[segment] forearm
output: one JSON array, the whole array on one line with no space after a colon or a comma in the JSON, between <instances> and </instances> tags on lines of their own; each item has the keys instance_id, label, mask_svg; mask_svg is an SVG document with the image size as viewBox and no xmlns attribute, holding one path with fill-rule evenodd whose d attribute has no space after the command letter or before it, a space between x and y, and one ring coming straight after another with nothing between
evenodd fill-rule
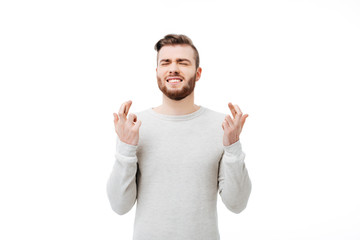
<instances>
[{"instance_id":1,"label":"forearm","mask_svg":"<svg viewBox=\"0 0 360 240\"><path fill-rule=\"evenodd\" d=\"M136 150L137 146L130 145L117 140L116 150L115 157L115 162L110 176L107 182L107 193L110 204L113 210L117 213L121 215L127 213L131 209L134 204L136 200L137 192L136 179L137 167L137 163Z\"/></svg>"},{"instance_id":2,"label":"forearm","mask_svg":"<svg viewBox=\"0 0 360 240\"><path fill-rule=\"evenodd\" d=\"M245 154L242 150L240 141L238 141L233 144L224 147L224 153L220 167L221 167L221 172L219 182L220 194L223 202L229 210L235 213L239 213L244 210L247 204L251 191L251 183L247 169L244 162Z\"/></svg>"}]
</instances>

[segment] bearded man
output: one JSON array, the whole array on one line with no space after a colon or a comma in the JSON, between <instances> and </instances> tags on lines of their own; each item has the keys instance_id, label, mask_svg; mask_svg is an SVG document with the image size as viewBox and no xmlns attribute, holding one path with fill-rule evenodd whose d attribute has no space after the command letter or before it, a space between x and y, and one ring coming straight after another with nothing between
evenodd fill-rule
<instances>
[{"instance_id":1,"label":"bearded man","mask_svg":"<svg viewBox=\"0 0 360 240\"><path fill-rule=\"evenodd\" d=\"M221 197L222 201L229 210L237 214L245 209L251 192L251 183L244 160L245 156L240 141L240 135L248 114L243 114L238 105L228 104L232 116L212 110L204 106L194 104L194 88L201 75L202 70L199 66L199 54L191 39L184 35L169 34L156 43L157 59L156 75L158 86L163 94L162 104L136 113L129 113L132 100L123 103L118 113L113 113L116 136L115 162L107 184L107 192L111 208L120 215L127 213L137 201L133 235L133 240L219 240L217 208L217 192Z\"/></svg>"}]
</instances>

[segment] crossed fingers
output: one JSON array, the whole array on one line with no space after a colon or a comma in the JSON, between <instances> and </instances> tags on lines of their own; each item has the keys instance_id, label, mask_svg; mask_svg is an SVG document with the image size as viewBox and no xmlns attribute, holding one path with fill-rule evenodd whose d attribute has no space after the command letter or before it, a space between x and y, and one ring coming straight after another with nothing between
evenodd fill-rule
<instances>
[{"instance_id":1,"label":"crossed fingers","mask_svg":"<svg viewBox=\"0 0 360 240\"><path fill-rule=\"evenodd\" d=\"M241 118L242 114L242 112L238 105L234 105L231 103L228 104L228 105L233 116L235 120L239 120L237 119Z\"/></svg>"},{"instance_id":2,"label":"crossed fingers","mask_svg":"<svg viewBox=\"0 0 360 240\"><path fill-rule=\"evenodd\" d=\"M235 125L240 126L240 128L241 130L243 126L247 117L248 117L248 114L243 115L242 111L241 110L238 105L234 105L230 102L231 103L228 103L229 108L233 116L234 120L232 121L233 120L229 117L227 118L229 122L231 119L230 124L233 123Z\"/></svg>"},{"instance_id":3,"label":"crossed fingers","mask_svg":"<svg viewBox=\"0 0 360 240\"><path fill-rule=\"evenodd\" d=\"M126 121L126 118L128 114L130 107L132 103L132 101L130 100L128 101L123 103L120 108L118 114L121 121Z\"/></svg>"}]
</instances>

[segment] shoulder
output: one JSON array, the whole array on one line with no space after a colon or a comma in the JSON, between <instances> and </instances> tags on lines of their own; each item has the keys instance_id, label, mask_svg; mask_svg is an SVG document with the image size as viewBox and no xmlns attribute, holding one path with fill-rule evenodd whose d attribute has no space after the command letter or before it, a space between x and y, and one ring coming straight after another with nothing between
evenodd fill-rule
<instances>
[{"instance_id":1,"label":"shoulder","mask_svg":"<svg viewBox=\"0 0 360 240\"><path fill-rule=\"evenodd\" d=\"M204 107L206 111L205 110L205 115L211 119L222 121L223 121L225 117L227 114L224 113L217 110L214 110L207 107Z\"/></svg>"},{"instance_id":2,"label":"shoulder","mask_svg":"<svg viewBox=\"0 0 360 240\"><path fill-rule=\"evenodd\" d=\"M140 110L133 112L132 113L136 115L139 119L143 118L149 110L150 109L142 109L144 110Z\"/></svg>"},{"instance_id":3,"label":"shoulder","mask_svg":"<svg viewBox=\"0 0 360 240\"><path fill-rule=\"evenodd\" d=\"M214 130L219 130L221 134L223 130L222 128L222 124L226 116L226 114L222 112L208 108L205 108L205 109L202 121L204 125L205 125L209 128L210 128Z\"/></svg>"}]
</instances>

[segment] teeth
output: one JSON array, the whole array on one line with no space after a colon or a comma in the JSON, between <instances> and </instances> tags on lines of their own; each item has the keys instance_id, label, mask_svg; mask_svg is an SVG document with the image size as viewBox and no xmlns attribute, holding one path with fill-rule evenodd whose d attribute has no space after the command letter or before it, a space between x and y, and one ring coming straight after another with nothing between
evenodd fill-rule
<instances>
[{"instance_id":1,"label":"teeth","mask_svg":"<svg viewBox=\"0 0 360 240\"><path fill-rule=\"evenodd\" d=\"M182 80L178 78L171 78L167 79L167 82L182 82Z\"/></svg>"}]
</instances>

